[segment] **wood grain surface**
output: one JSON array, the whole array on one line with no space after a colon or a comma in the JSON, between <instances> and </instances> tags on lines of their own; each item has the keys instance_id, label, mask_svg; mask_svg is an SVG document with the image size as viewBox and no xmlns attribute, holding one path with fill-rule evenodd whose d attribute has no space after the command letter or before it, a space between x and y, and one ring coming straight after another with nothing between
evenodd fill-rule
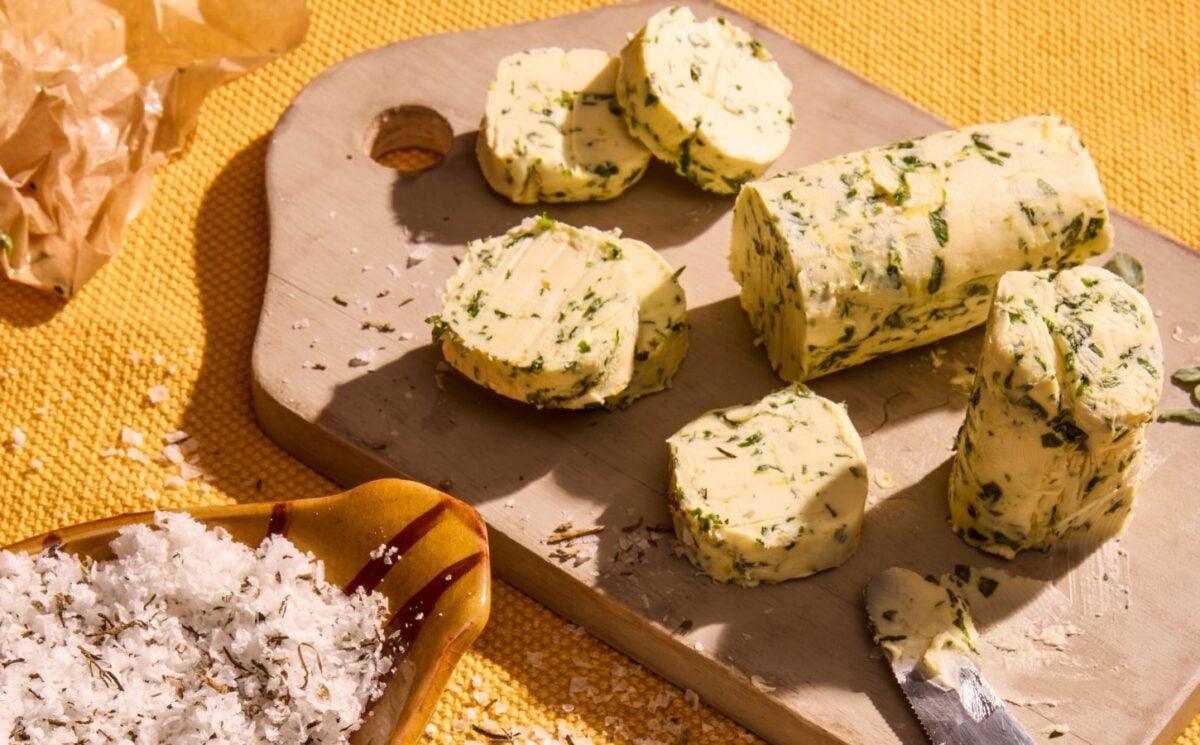
<instances>
[{"instance_id":1,"label":"wood grain surface","mask_svg":"<svg viewBox=\"0 0 1200 745\"><path fill-rule=\"evenodd\" d=\"M272 136L267 177L271 225L270 273L254 353L254 402L263 429L296 457L346 485L397 473L444 488L479 508L489 525L495 569L503 578L774 742L922 743L921 731L867 632L862 594L867 579L892 564L941 575L957 564L992 567L1042 581L1046 592L1029 594L1024 611L1043 606L1053 594L1055 619L1075 630L1063 650L985 659L985 672L1035 737L1052 724L1070 725L1063 743L1165 743L1196 709L1200 662L1189 651L1200 634L1200 513L1194 480L1200 428L1158 424L1151 428L1140 505L1127 535L1102 547L1023 555L1012 563L975 551L953 536L946 523L945 493L951 446L966 405L948 380L979 353L978 331L812 381L814 391L845 403L865 442L873 479L861 547L844 567L803 580L749 589L718 585L672 553L672 536L647 529L666 524L666 436L707 409L752 400L780 386L753 339L727 268L732 198L705 194L656 163L643 181L614 202L545 206L543 211L565 222L621 230L658 248L682 273L692 328L690 352L672 388L618 412L545 412L495 396L444 368L423 319L438 310L440 288L469 239L500 233L543 208L514 206L488 190L472 153L488 83L500 58L519 49L558 45L614 50L665 2L620 6L528 24L410 40L356 56L319 75L293 102ZM772 172L946 128L946 124L746 18L708 3L692 3L699 17L721 14L760 38L795 84L796 125L791 145ZM1117 247L1142 258L1170 370L1196 359L1197 345L1172 338L1174 326L1200 318L1200 256L1118 214ZM450 151L437 167L409 175L372 161L380 115L401 105L425 106L445 117L450 137L429 122L411 143ZM563 522L601 527L593 560L559 562L547 538ZM1186 393L1168 385L1163 406L1185 405Z\"/></svg>"}]
</instances>

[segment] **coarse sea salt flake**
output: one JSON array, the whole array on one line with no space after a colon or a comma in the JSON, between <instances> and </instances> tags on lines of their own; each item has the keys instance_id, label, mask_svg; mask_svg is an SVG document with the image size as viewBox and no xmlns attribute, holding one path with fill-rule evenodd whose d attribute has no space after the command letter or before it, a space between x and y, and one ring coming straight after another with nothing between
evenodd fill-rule
<instances>
[{"instance_id":1,"label":"coarse sea salt flake","mask_svg":"<svg viewBox=\"0 0 1200 745\"><path fill-rule=\"evenodd\" d=\"M348 365L353 368L368 366L373 362L376 356L376 350L372 349L365 349L357 352L350 358Z\"/></svg>"},{"instance_id":2,"label":"coarse sea salt flake","mask_svg":"<svg viewBox=\"0 0 1200 745\"><path fill-rule=\"evenodd\" d=\"M144 436L141 432L134 430L127 426L123 426L120 435L120 440L122 444L129 446L139 447L143 445L144 440Z\"/></svg>"},{"instance_id":3,"label":"coarse sea salt flake","mask_svg":"<svg viewBox=\"0 0 1200 745\"><path fill-rule=\"evenodd\" d=\"M406 268L411 268L421 263L430 257L432 253L432 247L428 244L420 244L408 254L406 262Z\"/></svg>"},{"instance_id":4,"label":"coarse sea salt flake","mask_svg":"<svg viewBox=\"0 0 1200 745\"><path fill-rule=\"evenodd\" d=\"M125 452L127 458L143 465L149 465L151 461L142 451L136 447L128 447Z\"/></svg>"},{"instance_id":5,"label":"coarse sea salt flake","mask_svg":"<svg viewBox=\"0 0 1200 745\"><path fill-rule=\"evenodd\" d=\"M151 403L156 405L165 402L169 396L169 392L166 386L162 385L155 385L150 388L147 393L149 399Z\"/></svg>"},{"instance_id":6,"label":"coarse sea salt flake","mask_svg":"<svg viewBox=\"0 0 1200 745\"><path fill-rule=\"evenodd\" d=\"M19 449L25 445L27 441L27 437L23 431L18 427L13 427L10 436L10 444L13 450Z\"/></svg>"}]
</instances>

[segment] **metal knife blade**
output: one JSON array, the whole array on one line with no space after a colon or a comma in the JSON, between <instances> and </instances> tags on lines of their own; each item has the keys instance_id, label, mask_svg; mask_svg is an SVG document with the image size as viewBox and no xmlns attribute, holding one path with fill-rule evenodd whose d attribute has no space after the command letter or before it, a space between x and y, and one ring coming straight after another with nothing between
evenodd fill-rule
<instances>
[{"instance_id":1,"label":"metal knife blade","mask_svg":"<svg viewBox=\"0 0 1200 745\"><path fill-rule=\"evenodd\" d=\"M975 664L963 654L960 659L957 688L945 689L930 681L924 679L913 669L903 672L894 664L893 670L907 698L933 745L1033 745L1034 741L983 677Z\"/></svg>"},{"instance_id":2,"label":"metal knife blade","mask_svg":"<svg viewBox=\"0 0 1200 745\"><path fill-rule=\"evenodd\" d=\"M895 677L933 745L1034 745L1034 741L1006 707L999 696L983 677L976 664L966 653L954 648L943 648L938 651L943 674L938 682L928 679L919 669L919 655L903 654L889 660ZM926 646L932 638L880 636L880 629L894 629L901 598L913 598L912 587L926 588L933 578L926 579L906 570L893 568L869 581L866 591L866 604L872 627L876 630L876 641L880 643L902 639L904 645ZM953 687L944 686L948 680Z\"/></svg>"}]
</instances>

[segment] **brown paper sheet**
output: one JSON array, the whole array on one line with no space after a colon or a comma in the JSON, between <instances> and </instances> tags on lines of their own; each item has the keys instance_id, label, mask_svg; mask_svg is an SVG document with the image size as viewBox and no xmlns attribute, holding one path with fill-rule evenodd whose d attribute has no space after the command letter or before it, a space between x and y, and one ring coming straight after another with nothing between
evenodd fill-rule
<instances>
[{"instance_id":1,"label":"brown paper sheet","mask_svg":"<svg viewBox=\"0 0 1200 745\"><path fill-rule=\"evenodd\" d=\"M303 0L0 0L0 262L9 278L70 298L118 251L125 226L139 213L151 192L154 168L180 149L194 125L201 102L211 89L267 63L300 44L309 20Z\"/></svg>"}]
</instances>

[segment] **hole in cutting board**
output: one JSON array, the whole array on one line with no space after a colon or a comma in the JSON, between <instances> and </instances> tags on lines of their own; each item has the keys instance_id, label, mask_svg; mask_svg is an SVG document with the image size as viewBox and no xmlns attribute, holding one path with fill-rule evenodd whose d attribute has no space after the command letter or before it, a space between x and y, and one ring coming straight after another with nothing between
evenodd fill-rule
<instances>
[{"instance_id":1,"label":"hole in cutting board","mask_svg":"<svg viewBox=\"0 0 1200 745\"><path fill-rule=\"evenodd\" d=\"M415 173L437 166L450 151L453 141L453 131L448 121L437 111L421 105L403 105L383 111L376 118L368 138L370 145L369 155L378 163L404 173Z\"/></svg>"}]
</instances>

